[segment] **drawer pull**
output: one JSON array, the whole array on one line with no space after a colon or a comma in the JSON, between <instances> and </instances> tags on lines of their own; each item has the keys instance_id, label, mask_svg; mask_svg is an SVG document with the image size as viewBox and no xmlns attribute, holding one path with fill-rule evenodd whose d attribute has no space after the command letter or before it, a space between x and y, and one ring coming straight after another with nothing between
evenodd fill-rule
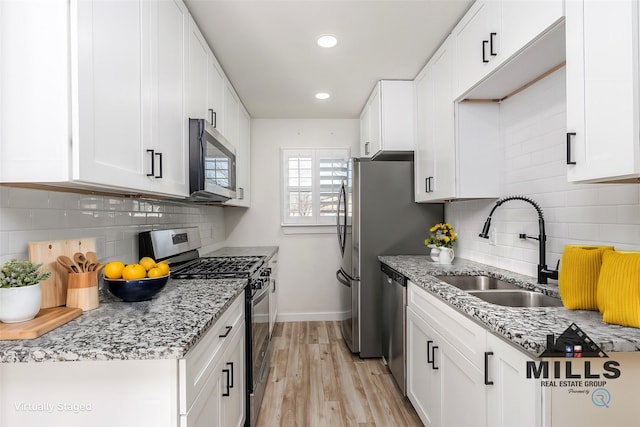
<instances>
[{"instance_id":1,"label":"drawer pull","mask_svg":"<svg viewBox=\"0 0 640 427\"><path fill-rule=\"evenodd\" d=\"M428 340L427 343L427 364L432 364L431 353L432 355L430 347L433 343L433 341L432 340Z\"/></svg>"},{"instance_id":2,"label":"drawer pull","mask_svg":"<svg viewBox=\"0 0 640 427\"><path fill-rule=\"evenodd\" d=\"M230 388L229 384L230 380L230 371L227 369L223 369L222 372L226 374L226 392L223 392L221 396L226 397L230 396Z\"/></svg>"},{"instance_id":3,"label":"drawer pull","mask_svg":"<svg viewBox=\"0 0 640 427\"><path fill-rule=\"evenodd\" d=\"M229 366L230 366L230 377L229 388L233 388L234 386L234 366L233 362L227 362L226 365Z\"/></svg>"},{"instance_id":4,"label":"drawer pull","mask_svg":"<svg viewBox=\"0 0 640 427\"><path fill-rule=\"evenodd\" d=\"M494 352L484 352L484 381L485 385L493 385L494 383L495 382L489 380L489 371L488 373L489 366L488 368L489 360L489 356L493 356Z\"/></svg>"},{"instance_id":5,"label":"drawer pull","mask_svg":"<svg viewBox=\"0 0 640 427\"><path fill-rule=\"evenodd\" d=\"M431 354L432 362L431 360L432 367L434 370L438 370L440 368L435 365L435 350L439 348L438 346L433 346L432 349L432 356Z\"/></svg>"},{"instance_id":6,"label":"drawer pull","mask_svg":"<svg viewBox=\"0 0 640 427\"><path fill-rule=\"evenodd\" d=\"M223 334L218 336L221 338L227 338L232 329L232 326L226 326L226 332Z\"/></svg>"}]
</instances>

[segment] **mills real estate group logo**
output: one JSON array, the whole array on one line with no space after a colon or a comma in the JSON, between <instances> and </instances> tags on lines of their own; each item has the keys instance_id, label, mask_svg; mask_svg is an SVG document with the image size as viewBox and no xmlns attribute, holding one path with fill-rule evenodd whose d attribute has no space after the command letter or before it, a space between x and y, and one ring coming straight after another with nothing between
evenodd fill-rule
<instances>
[{"instance_id":1,"label":"mills real estate group logo","mask_svg":"<svg viewBox=\"0 0 640 427\"><path fill-rule=\"evenodd\" d=\"M592 403L597 406L608 408L611 401L611 395L606 386L608 380L618 379L621 375L620 363L608 358L607 354L573 322L556 340L553 334L547 335L547 343L545 351L539 356L543 358L554 358L555 360L527 361L526 366L526 375L528 379L540 380L543 387L555 387L566 388L569 393L591 395ZM565 361L557 360L564 357Z\"/></svg>"}]
</instances>

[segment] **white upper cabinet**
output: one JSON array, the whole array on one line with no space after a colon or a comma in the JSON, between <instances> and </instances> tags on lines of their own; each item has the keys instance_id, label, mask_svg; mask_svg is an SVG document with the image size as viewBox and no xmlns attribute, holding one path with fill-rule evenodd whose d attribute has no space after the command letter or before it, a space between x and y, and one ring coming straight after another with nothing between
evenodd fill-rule
<instances>
[{"instance_id":1,"label":"white upper cabinet","mask_svg":"<svg viewBox=\"0 0 640 427\"><path fill-rule=\"evenodd\" d=\"M499 140L499 108L497 103L454 103L453 94L453 80L457 66L455 62L455 46L454 40L451 35L436 52L415 81L417 135L415 153L415 202L441 202L447 200L466 198L487 198L498 197L500 189L501 171Z\"/></svg>"},{"instance_id":2,"label":"white upper cabinet","mask_svg":"<svg viewBox=\"0 0 640 427\"><path fill-rule=\"evenodd\" d=\"M207 73L209 57L213 57L207 44L199 29L190 15L189 18L189 37L188 66L189 70L188 109L188 118L207 118L211 123L212 117L208 115L209 103L208 90L207 92L208 77Z\"/></svg>"},{"instance_id":3,"label":"white upper cabinet","mask_svg":"<svg viewBox=\"0 0 640 427\"><path fill-rule=\"evenodd\" d=\"M3 124L13 122L3 132L2 181L68 184L120 190L184 196L187 190L186 167L186 126L184 122L184 106L187 9L180 0L157 2L126 0L114 1L50 2L43 8L41 2L2 2L2 21L11 20L35 29L29 37L15 38L22 31L14 25L9 27L6 36L9 41L2 67L2 80L11 76L18 81L25 81L41 90L37 96L25 97L16 91L3 99L3 110L12 114L1 113ZM28 60L39 56L46 61L51 55L50 48L56 58L47 64L47 73ZM49 113L40 113L45 108L57 120L65 119L66 132L58 125L49 128Z\"/></svg>"},{"instance_id":4,"label":"white upper cabinet","mask_svg":"<svg viewBox=\"0 0 640 427\"><path fill-rule=\"evenodd\" d=\"M238 147L239 123L239 109L240 103L231 84L227 81L224 86L224 131L223 133L228 141L237 148Z\"/></svg>"},{"instance_id":5,"label":"white upper cabinet","mask_svg":"<svg viewBox=\"0 0 640 427\"><path fill-rule=\"evenodd\" d=\"M360 157L369 158L375 158L385 153L402 152L409 152L414 150L414 130L415 124L414 93L412 81L400 81L382 80L377 83L361 113Z\"/></svg>"},{"instance_id":6,"label":"white upper cabinet","mask_svg":"<svg viewBox=\"0 0 640 427\"><path fill-rule=\"evenodd\" d=\"M563 40L553 39L544 41L544 48L534 48L537 41L563 19L563 0L477 0L453 31L457 47L457 66L454 88L454 97L458 99L489 76L515 58L518 58L506 79L500 78L498 84L492 85L490 91L485 90L472 94L473 99L481 97L499 99L562 62L565 56L560 44ZM528 51L527 55L519 56L524 51Z\"/></svg>"},{"instance_id":7,"label":"white upper cabinet","mask_svg":"<svg viewBox=\"0 0 640 427\"><path fill-rule=\"evenodd\" d=\"M250 145L251 127L251 119L247 111L240 105L238 117L238 139L236 157L236 198L230 200L225 203L227 205L243 207L250 207L251 201L250 183L251 175L251 149Z\"/></svg>"},{"instance_id":8,"label":"white upper cabinet","mask_svg":"<svg viewBox=\"0 0 640 427\"><path fill-rule=\"evenodd\" d=\"M224 104L225 76L212 52L208 49L207 61L207 118L211 125L217 129L224 134L224 116L223 118Z\"/></svg>"},{"instance_id":9,"label":"white upper cabinet","mask_svg":"<svg viewBox=\"0 0 640 427\"><path fill-rule=\"evenodd\" d=\"M609 1L582 1L574 0L566 2L566 53L567 57L566 74L567 106L567 150L568 180L572 182L596 182L619 181L640 182L640 108L639 104L640 90L639 57L640 51L638 2L631 0Z\"/></svg>"}]
</instances>

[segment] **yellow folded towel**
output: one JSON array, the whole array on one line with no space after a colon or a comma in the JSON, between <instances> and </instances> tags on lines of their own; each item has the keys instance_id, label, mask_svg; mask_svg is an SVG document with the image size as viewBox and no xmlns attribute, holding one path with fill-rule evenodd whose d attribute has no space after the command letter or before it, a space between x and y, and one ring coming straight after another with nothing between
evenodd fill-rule
<instances>
[{"instance_id":1,"label":"yellow folded towel","mask_svg":"<svg viewBox=\"0 0 640 427\"><path fill-rule=\"evenodd\" d=\"M604 254L598 285L597 301L604 322L609 323L640 328L640 252L626 252L612 251Z\"/></svg>"},{"instance_id":2,"label":"yellow folded towel","mask_svg":"<svg viewBox=\"0 0 640 427\"><path fill-rule=\"evenodd\" d=\"M614 249L614 246L590 246L566 245L563 252L561 263L561 268L559 274L559 293L564 306L568 309L598 310L597 293L597 289L603 254Z\"/></svg>"}]
</instances>

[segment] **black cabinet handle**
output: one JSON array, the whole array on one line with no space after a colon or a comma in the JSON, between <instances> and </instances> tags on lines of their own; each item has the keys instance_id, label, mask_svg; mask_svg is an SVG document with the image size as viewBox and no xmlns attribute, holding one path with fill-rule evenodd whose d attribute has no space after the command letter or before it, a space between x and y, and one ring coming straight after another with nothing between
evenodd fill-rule
<instances>
[{"instance_id":1,"label":"black cabinet handle","mask_svg":"<svg viewBox=\"0 0 640 427\"><path fill-rule=\"evenodd\" d=\"M432 357L431 355L432 361L432 367L434 370L438 370L440 368L435 365L435 350L439 348L438 346L433 346L432 349Z\"/></svg>"},{"instance_id":2,"label":"black cabinet handle","mask_svg":"<svg viewBox=\"0 0 640 427\"><path fill-rule=\"evenodd\" d=\"M228 336L232 329L232 326L226 326L226 331L223 335L219 335L220 338L226 338Z\"/></svg>"},{"instance_id":3,"label":"black cabinet handle","mask_svg":"<svg viewBox=\"0 0 640 427\"><path fill-rule=\"evenodd\" d=\"M151 172L146 174L146 176L154 176L155 174L155 165L154 163L155 159L154 150L152 149L147 149L146 152L151 154Z\"/></svg>"},{"instance_id":4,"label":"black cabinet handle","mask_svg":"<svg viewBox=\"0 0 640 427\"><path fill-rule=\"evenodd\" d=\"M239 195L238 200L244 200L244 188L240 187L239 186L238 191Z\"/></svg>"},{"instance_id":5,"label":"black cabinet handle","mask_svg":"<svg viewBox=\"0 0 640 427\"><path fill-rule=\"evenodd\" d=\"M493 356L494 352L484 352L484 384L487 385L493 385L494 383L495 382L489 380L488 366L489 360L489 356Z\"/></svg>"},{"instance_id":6,"label":"black cabinet handle","mask_svg":"<svg viewBox=\"0 0 640 427\"><path fill-rule=\"evenodd\" d=\"M427 343L427 364L432 364L433 362L433 360L431 358L431 351L430 347L433 342L432 340L428 340Z\"/></svg>"},{"instance_id":7,"label":"black cabinet handle","mask_svg":"<svg viewBox=\"0 0 640 427\"><path fill-rule=\"evenodd\" d=\"M425 192L428 193L433 192L432 183L433 177L427 177L425 180Z\"/></svg>"},{"instance_id":8,"label":"black cabinet handle","mask_svg":"<svg viewBox=\"0 0 640 427\"><path fill-rule=\"evenodd\" d=\"M234 380L233 382L234 376L234 366L233 362L227 362L226 365L229 366L230 366L230 381L229 388L233 388L234 386Z\"/></svg>"},{"instance_id":9,"label":"black cabinet handle","mask_svg":"<svg viewBox=\"0 0 640 427\"><path fill-rule=\"evenodd\" d=\"M571 138L572 136L576 136L576 132L568 132L566 135L566 150L567 148L566 163L568 165L574 165L577 163L572 159L571 144Z\"/></svg>"},{"instance_id":10,"label":"black cabinet handle","mask_svg":"<svg viewBox=\"0 0 640 427\"><path fill-rule=\"evenodd\" d=\"M208 109L208 110L210 114L210 123L215 129L217 126L217 113L212 109Z\"/></svg>"},{"instance_id":11,"label":"black cabinet handle","mask_svg":"<svg viewBox=\"0 0 640 427\"><path fill-rule=\"evenodd\" d=\"M230 396L230 387L229 382L230 384L230 371L227 369L223 369L222 372L226 374L226 392L223 392L221 396L226 397Z\"/></svg>"},{"instance_id":12,"label":"black cabinet handle","mask_svg":"<svg viewBox=\"0 0 640 427\"><path fill-rule=\"evenodd\" d=\"M492 56L496 56L497 54L494 50L494 37L498 34L494 32L491 32L490 35L489 43L490 49L490 55Z\"/></svg>"},{"instance_id":13,"label":"black cabinet handle","mask_svg":"<svg viewBox=\"0 0 640 427\"><path fill-rule=\"evenodd\" d=\"M486 60L486 45L490 42L486 40L483 40L482 43L482 61L483 63L487 63L489 62L487 58Z\"/></svg>"},{"instance_id":14,"label":"black cabinet handle","mask_svg":"<svg viewBox=\"0 0 640 427\"><path fill-rule=\"evenodd\" d=\"M155 175L155 178L163 178L163 160L162 153L155 153L155 156L158 156L159 160L159 175Z\"/></svg>"},{"instance_id":15,"label":"black cabinet handle","mask_svg":"<svg viewBox=\"0 0 640 427\"><path fill-rule=\"evenodd\" d=\"M272 293L275 293L276 291L276 281L274 278L273 282L273 286Z\"/></svg>"}]
</instances>

